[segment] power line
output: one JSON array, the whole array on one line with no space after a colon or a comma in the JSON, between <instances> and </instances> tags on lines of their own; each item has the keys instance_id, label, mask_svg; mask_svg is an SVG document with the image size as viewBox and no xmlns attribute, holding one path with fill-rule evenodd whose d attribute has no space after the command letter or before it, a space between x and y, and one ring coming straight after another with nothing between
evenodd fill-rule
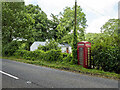
<instances>
[{"instance_id":1,"label":"power line","mask_svg":"<svg viewBox=\"0 0 120 90\"><path fill-rule=\"evenodd\" d=\"M92 10L92 11L97 13L102 16L107 16L105 15L104 14L99 12L96 10L85 4L81 1L81 3L87 7L88 8Z\"/></svg>"}]
</instances>

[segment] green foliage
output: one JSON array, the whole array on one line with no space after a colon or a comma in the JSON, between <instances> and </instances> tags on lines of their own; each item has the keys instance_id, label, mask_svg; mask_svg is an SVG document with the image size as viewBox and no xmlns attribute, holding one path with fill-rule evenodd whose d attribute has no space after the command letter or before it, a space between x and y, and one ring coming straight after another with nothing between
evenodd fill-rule
<instances>
[{"instance_id":1,"label":"green foliage","mask_svg":"<svg viewBox=\"0 0 120 90\"><path fill-rule=\"evenodd\" d=\"M50 50L45 52L41 50L32 51L22 50L17 50L14 54L15 56L19 58L20 57L27 60L40 60L51 61L49 62L54 61L62 61L62 55L61 50L58 50L52 49Z\"/></svg>"},{"instance_id":2,"label":"green foliage","mask_svg":"<svg viewBox=\"0 0 120 90\"><path fill-rule=\"evenodd\" d=\"M73 8L67 7L63 10L65 11L59 15L55 15L51 14L52 19L50 21L47 17L47 16L38 5L34 5L30 4L25 6L25 4L24 3L4 2L2 6L2 21L3 19L2 26L2 44L4 45L11 42L14 38L18 38L26 39L27 41L27 45L26 49L29 50L31 45L34 41L44 41L47 39L55 39L53 40L58 41L61 43L68 42L66 43L71 44L71 37L74 35L68 35L68 34L73 28L74 22L73 24L74 16L74 6ZM78 16L77 21L78 21L77 26L78 31L80 31L80 33L84 32L86 26L86 22L85 15L82 11L82 10L79 5L78 8L78 13L77 11ZM81 37L82 34L78 35ZM59 17L61 18L58 18ZM67 37L69 38L66 38Z\"/></svg>"},{"instance_id":3,"label":"green foliage","mask_svg":"<svg viewBox=\"0 0 120 90\"><path fill-rule=\"evenodd\" d=\"M89 33L85 34L85 40L91 43L92 44L94 44L95 41L99 39L99 37L103 35L104 34L98 33Z\"/></svg>"},{"instance_id":4,"label":"green foliage","mask_svg":"<svg viewBox=\"0 0 120 90\"><path fill-rule=\"evenodd\" d=\"M27 50L27 43L26 42L22 42L20 47L18 47L20 48L18 49Z\"/></svg>"},{"instance_id":5,"label":"green foliage","mask_svg":"<svg viewBox=\"0 0 120 90\"><path fill-rule=\"evenodd\" d=\"M64 36L63 36L61 40L60 39L59 43L66 43L72 46L72 42L73 34L68 34Z\"/></svg>"},{"instance_id":6,"label":"green foliage","mask_svg":"<svg viewBox=\"0 0 120 90\"><path fill-rule=\"evenodd\" d=\"M22 58L28 60L43 60L45 56L45 52L41 50L32 51L22 50L18 50L13 54L18 58Z\"/></svg>"},{"instance_id":7,"label":"green foliage","mask_svg":"<svg viewBox=\"0 0 120 90\"><path fill-rule=\"evenodd\" d=\"M33 25L34 31L32 33L32 37L33 37L35 41L44 41L48 38L48 34L47 30L49 30L49 21L47 17L47 16L44 11L42 11L40 7L37 5L30 4L26 6L25 5L25 9L26 13L30 14L31 17L33 17L31 18L35 20L35 23Z\"/></svg>"},{"instance_id":8,"label":"green foliage","mask_svg":"<svg viewBox=\"0 0 120 90\"><path fill-rule=\"evenodd\" d=\"M27 39L31 38L32 26L34 22L34 18L33 20L31 16L29 15L31 14L26 13L24 10L24 3L20 2L4 2L6 3L2 3L2 42L3 40L2 44L4 45L8 43L13 42L11 41L15 38L23 38L29 40Z\"/></svg>"},{"instance_id":9,"label":"green foliage","mask_svg":"<svg viewBox=\"0 0 120 90\"><path fill-rule=\"evenodd\" d=\"M120 69L120 60L119 62L120 58L120 50L119 52L120 48L116 47L108 47L96 44L97 45L93 45L92 50L92 55L94 63L94 64L97 68L102 70L107 71L113 72L113 71L117 73L119 73Z\"/></svg>"},{"instance_id":10,"label":"green foliage","mask_svg":"<svg viewBox=\"0 0 120 90\"><path fill-rule=\"evenodd\" d=\"M50 39L54 38L56 42L58 40L59 36L59 30L57 28L58 24L59 26L60 20L58 19L58 15L51 14L51 18L53 19L49 20L49 25L50 23L49 28L48 38Z\"/></svg>"},{"instance_id":11,"label":"green foliage","mask_svg":"<svg viewBox=\"0 0 120 90\"><path fill-rule=\"evenodd\" d=\"M12 42L7 44L3 46L2 51L2 55L5 56L12 56L15 51L16 53L16 50L18 50L20 46L20 43L17 41L12 41Z\"/></svg>"},{"instance_id":12,"label":"green foliage","mask_svg":"<svg viewBox=\"0 0 120 90\"><path fill-rule=\"evenodd\" d=\"M119 19L109 19L108 22L105 23L101 28L101 32L107 35L112 36L113 36L113 35L118 33L118 27Z\"/></svg>"},{"instance_id":13,"label":"green foliage","mask_svg":"<svg viewBox=\"0 0 120 90\"><path fill-rule=\"evenodd\" d=\"M86 20L85 15L82 11L81 7L79 6L77 6L77 21L76 28L73 28L74 24L74 13L75 7L72 8L68 7L65 8L63 13L59 13L61 14L59 26L58 24L57 28L59 31L59 40L57 41L64 43L62 42L66 42L72 45L72 52L73 56L72 54L73 58L72 63L77 64L77 47L78 39L80 40L84 40L84 32L87 25L86 24ZM73 32L70 36L70 31L71 33L73 29L75 30ZM73 37L70 37L71 36Z\"/></svg>"},{"instance_id":14,"label":"green foliage","mask_svg":"<svg viewBox=\"0 0 120 90\"><path fill-rule=\"evenodd\" d=\"M100 69L106 71L120 73L119 70L120 72L120 48L119 43L120 39L116 31L117 31L117 27L118 23L117 22L119 21L112 19L111 19L100 29L102 29L102 33L98 34L94 34L93 38L94 36L94 38L91 39L92 44L91 50L92 60L93 62L91 63L95 65L94 66L98 69ZM90 40L90 39L86 38L89 40ZM96 40L95 38L96 36Z\"/></svg>"},{"instance_id":15,"label":"green foliage","mask_svg":"<svg viewBox=\"0 0 120 90\"><path fill-rule=\"evenodd\" d=\"M71 54L67 53L63 53L63 62L61 63L71 63L72 58L73 58Z\"/></svg>"},{"instance_id":16,"label":"green foliage","mask_svg":"<svg viewBox=\"0 0 120 90\"><path fill-rule=\"evenodd\" d=\"M62 53L63 57L64 58L68 56L70 54L68 53Z\"/></svg>"},{"instance_id":17,"label":"green foliage","mask_svg":"<svg viewBox=\"0 0 120 90\"><path fill-rule=\"evenodd\" d=\"M63 37L73 30L74 28L73 29L74 25L74 17L75 7L70 8L72 7L67 7L65 8L63 13L60 13L60 21L58 26L57 27L58 31L59 29L59 41L63 42L61 41L62 37ZM79 6L77 6L77 23L76 27L77 25L76 29L77 31L75 32L78 32L78 39L83 40L84 40L84 35L85 29L87 25L86 24L87 20L86 20L84 12L83 12L81 7Z\"/></svg>"},{"instance_id":18,"label":"green foliage","mask_svg":"<svg viewBox=\"0 0 120 90\"><path fill-rule=\"evenodd\" d=\"M58 62L56 61L63 63L70 63L72 59L72 55L67 53L62 53L61 50L57 50L53 49L50 50L45 52L46 51L41 50L29 51L20 49L18 50L14 53L14 56L18 58L22 58L28 60L33 60L31 61L37 60L41 60L51 62Z\"/></svg>"},{"instance_id":19,"label":"green foliage","mask_svg":"<svg viewBox=\"0 0 120 90\"><path fill-rule=\"evenodd\" d=\"M61 50L58 50L52 49L48 51L47 50L45 60L48 61L62 61L62 55Z\"/></svg>"},{"instance_id":20,"label":"green foliage","mask_svg":"<svg viewBox=\"0 0 120 90\"><path fill-rule=\"evenodd\" d=\"M14 24L14 23L16 15L15 13L22 11L21 10L21 3L15 3L11 2L7 3L8 2L3 2L2 5L2 41L4 42L2 42L4 45L7 44L7 43L12 41L12 34L13 36L12 30L14 30L14 26L13 28Z\"/></svg>"},{"instance_id":21,"label":"green foliage","mask_svg":"<svg viewBox=\"0 0 120 90\"><path fill-rule=\"evenodd\" d=\"M60 47L58 47L58 43L56 42L54 41L56 40L50 40L50 42L47 42L45 46L41 46L41 45L37 48L40 50L42 50L47 51L52 49L59 50L60 50Z\"/></svg>"},{"instance_id":22,"label":"green foliage","mask_svg":"<svg viewBox=\"0 0 120 90\"><path fill-rule=\"evenodd\" d=\"M77 48L72 48L72 55L73 57L71 61L72 64L77 64L78 63L77 56Z\"/></svg>"}]
</instances>

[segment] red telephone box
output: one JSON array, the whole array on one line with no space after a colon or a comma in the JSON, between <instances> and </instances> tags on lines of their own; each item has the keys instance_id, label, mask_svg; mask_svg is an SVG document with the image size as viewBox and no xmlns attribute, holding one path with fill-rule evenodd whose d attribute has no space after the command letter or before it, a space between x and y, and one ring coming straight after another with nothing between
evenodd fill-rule
<instances>
[{"instance_id":1,"label":"red telephone box","mask_svg":"<svg viewBox=\"0 0 120 90\"><path fill-rule=\"evenodd\" d=\"M78 60L78 64L83 66L85 68L91 68L91 43L86 41L81 41L83 42L79 42L77 45L77 54Z\"/></svg>"}]
</instances>

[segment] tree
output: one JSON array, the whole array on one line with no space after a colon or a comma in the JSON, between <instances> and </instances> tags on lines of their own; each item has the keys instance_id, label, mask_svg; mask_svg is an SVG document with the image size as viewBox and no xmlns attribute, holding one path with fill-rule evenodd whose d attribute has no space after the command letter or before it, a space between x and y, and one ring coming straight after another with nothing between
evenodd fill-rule
<instances>
[{"instance_id":1,"label":"tree","mask_svg":"<svg viewBox=\"0 0 120 90\"><path fill-rule=\"evenodd\" d=\"M6 44L12 41L13 37L13 34L15 26L14 23L15 25L16 15L17 17L16 13L22 11L23 7L23 6L25 4L21 3L16 2L18 3L10 2L3 2L2 5L2 40L3 42L1 43Z\"/></svg>"},{"instance_id":2,"label":"tree","mask_svg":"<svg viewBox=\"0 0 120 90\"><path fill-rule=\"evenodd\" d=\"M73 29L74 25L74 13L75 7L71 8L69 7L67 7L65 8L63 14L61 11L60 14L60 22L58 26L57 27L57 28L59 32L59 40L70 32L73 32L74 27ZM76 27L78 35L78 39L83 40L84 40L84 35L85 29L87 25L86 26L87 19L86 21L85 15L82 11L82 10L80 6L77 6L77 26Z\"/></svg>"},{"instance_id":3,"label":"tree","mask_svg":"<svg viewBox=\"0 0 120 90\"><path fill-rule=\"evenodd\" d=\"M59 22L58 15L51 14L52 19L50 20L49 21L49 32L48 33L49 37L47 38L52 39L54 39L56 42L58 39L59 33L57 27L58 26L60 21Z\"/></svg>"},{"instance_id":4,"label":"tree","mask_svg":"<svg viewBox=\"0 0 120 90\"><path fill-rule=\"evenodd\" d=\"M2 29L2 37L3 45L7 44L8 43L12 42L13 39L16 38L14 39L18 38L27 39L28 42L31 37L32 30L34 21L30 15L31 14L26 13L24 10L24 3L18 2L5 2L7 3L3 3L2 8L3 9L2 14L2 22L3 20L2 24L3 28Z\"/></svg>"},{"instance_id":5,"label":"tree","mask_svg":"<svg viewBox=\"0 0 120 90\"><path fill-rule=\"evenodd\" d=\"M91 51L92 51L91 56L92 54L92 59L94 62L95 67L97 67L97 69L101 69L101 70L113 72L113 71L117 73L119 73L120 69L120 49L119 45L120 39L117 32L118 28L118 20L116 19L111 19L103 25L101 29L102 33L101 33L97 35L98 37L92 41L95 44L92 44ZM95 36L96 38L96 35Z\"/></svg>"},{"instance_id":6,"label":"tree","mask_svg":"<svg viewBox=\"0 0 120 90\"><path fill-rule=\"evenodd\" d=\"M102 33L89 33L85 34L85 40L91 43L91 44L95 44L94 43L99 37L103 35Z\"/></svg>"},{"instance_id":7,"label":"tree","mask_svg":"<svg viewBox=\"0 0 120 90\"><path fill-rule=\"evenodd\" d=\"M73 37L73 34L68 34L64 36L63 36L59 42L60 43L66 43L72 46L72 41L71 41Z\"/></svg>"},{"instance_id":8,"label":"tree","mask_svg":"<svg viewBox=\"0 0 120 90\"><path fill-rule=\"evenodd\" d=\"M120 20L118 19L109 19L108 22L105 23L101 28L101 33L105 34L105 36L111 38L112 43L111 41L112 45L118 45L116 46L120 45L119 41L120 43L120 38L118 34L118 29L119 31L118 27L119 23Z\"/></svg>"},{"instance_id":9,"label":"tree","mask_svg":"<svg viewBox=\"0 0 120 90\"><path fill-rule=\"evenodd\" d=\"M108 22L105 23L101 28L101 32L107 35L112 36L113 36L113 35L118 33L118 26L119 20L117 19L109 19Z\"/></svg>"},{"instance_id":10,"label":"tree","mask_svg":"<svg viewBox=\"0 0 120 90\"><path fill-rule=\"evenodd\" d=\"M63 13L60 12L60 21L58 27L57 25L58 35L58 41L62 43L64 41L62 41L66 36L71 35L68 33L73 32L72 34L73 38L71 39L72 38L68 38L71 40L71 43L73 39L72 47L73 58L72 63L77 63L77 45L78 39L81 40L85 40L85 36L84 35L86 26L88 25L86 25L87 19L86 21L85 15L82 11L81 7L79 6L75 7L77 8L77 12L75 13L77 13L77 17L76 20L77 18L76 28L72 27L76 24L74 22L75 18L74 20L74 15L75 5L73 8L67 7L65 8Z\"/></svg>"},{"instance_id":11,"label":"tree","mask_svg":"<svg viewBox=\"0 0 120 90\"><path fill-rule=\"evenodd\" d=\"M35 30L35 31L33 35L33 37L35 40L36 41L45 41L48 37L49 25L49 21L46 14L45 14L37 4L36 6L34 5L30 4L25 7L26 11L26 12L30 14L33 20L34 18L35 21L33 29Z\"/></svg>"}]
</instances>

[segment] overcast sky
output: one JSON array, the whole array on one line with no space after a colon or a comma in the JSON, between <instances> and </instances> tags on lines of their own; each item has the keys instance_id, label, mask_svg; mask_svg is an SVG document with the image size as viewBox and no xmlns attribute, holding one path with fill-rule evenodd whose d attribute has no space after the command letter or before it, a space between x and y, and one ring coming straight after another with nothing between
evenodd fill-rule
<instances>
[{"instance_id":1,"label":"overcast sky","mask_svg":"<svg viewBox=\"0 0 120 90\"><path fill-rule=\"evenodd\" d=\"M117 19L118 17L118 3L120 0L77 0L77 5L80 5L83 10L83 11L86 15L87 23L88 27L86 28L86 32L99 33L100 31L100 27L103 27L101 26L110 19L114 19L113 18ZM74 3L75 5L75 0L24 0L26 5L31 4L37 5L38 4L41 8L48 16L49 19L51 14L52 13L56 15L60 14L59 13L59 12L63 12L63 10L66 6L73 7Z\"/></svg>"}]
</instances>

